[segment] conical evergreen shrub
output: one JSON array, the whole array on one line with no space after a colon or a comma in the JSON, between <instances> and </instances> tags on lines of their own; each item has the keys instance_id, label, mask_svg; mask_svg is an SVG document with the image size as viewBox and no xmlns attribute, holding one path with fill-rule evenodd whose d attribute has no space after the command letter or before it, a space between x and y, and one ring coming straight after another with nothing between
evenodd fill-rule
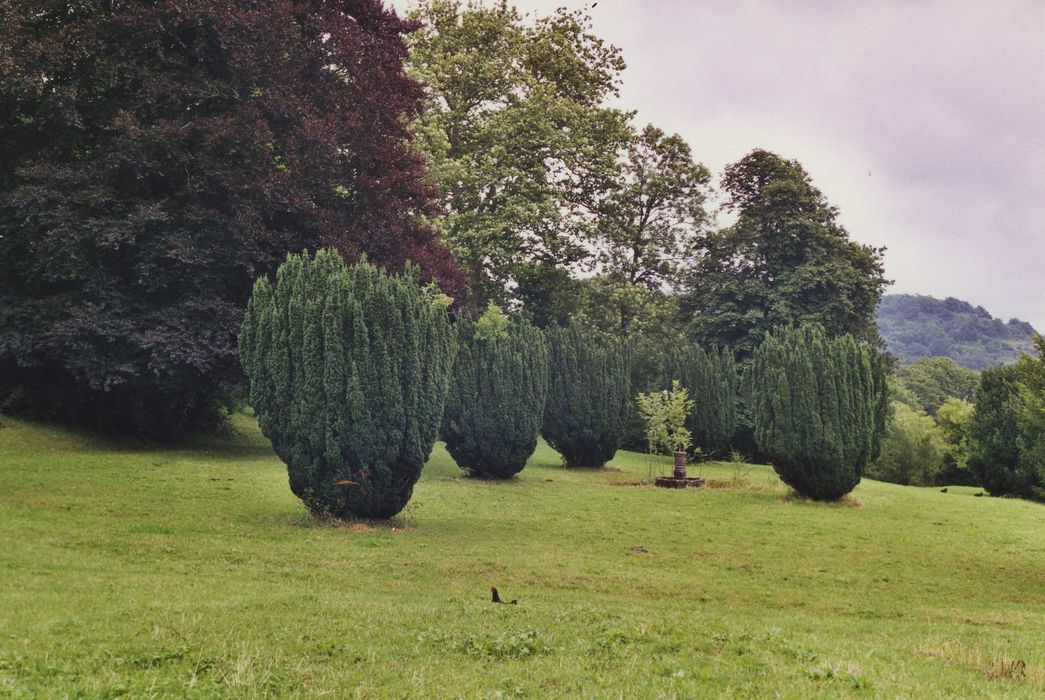
<instances>
[{"instance_id":1,"label":"conical evergreen shrub","mask_svg":"<svg viewBox=\"0 0 1045 700\"><path fill-rule=\"evenodd\" d=\"M720 457L728 454L738 423L739 377L735 360L731 352L725 349L714 348L710 351L694 346L671 353L667 361L665 386L670 386L671 380L678 379L688 391L694 405L686 421L686 427L692 434L695 447L705 454Z\"/></svg>"},{"instance_id":2,"label":"conical evergreen shrub","mask_svg":"<svg viewBox=\"0 0 1045 700\"><path fill-rule=\"evenodd\" d=\"M550 327L545 330L549 355L549 385L542 434L550 445L563 455L568 467L601 467L615 455L621 441L630 384L629 354L625 343L594 331L585 330L575 325L566 328Z\"/></svg>"},{"instance_id":3,"label":"conical evergreen shrub","mask_svg":"<svg viewBox=\"0 0 1045 700\"><path fill-rule=\"evenodd\" d=\"M548 383L548 356L542 332L528 323L509 321L496 307L492 306L477 322L466 320L458 322L459 348L443 418L442 435L450 454L460 467L473 476L509 478L520 472L535 449L543 415Z\"/></svg>"},{"instance_id":4,"label":"conical evergreen shrub","mask_svg":"<svg viewBox=\"0 0 1045 700\"><path fill-rule=\"evenodd\" d=\"M819 326L807 325L799 328L786 327L769 334L753 355L745 374L745 390L751 410L757 447L771 460L780 478L802 495L817 500L837 500L859 484L865 466L878 456L886 416L887 394L883 364L876 351L858 344L849 334L830 339Z\"/></svg>"},{"instance_id":5,"label":"conical evergreen shrub","mask_svg":"<svg viewBox=\"0 0 1045 700\"><path fill-rule=\"evenodd\" d=\"M457 342L446 312L446 297L421 287L414 267L396 277L364 261L348 268L335 251L321 250L312 259L307 255L290 255L277 271L275 288L264 278L256 281L240 334L240 357L251 384L250 397L262 430L288 468L291 489L314 514L384 518L397 514L406 504L437 437Z\"/></svg>"}]
</instances>

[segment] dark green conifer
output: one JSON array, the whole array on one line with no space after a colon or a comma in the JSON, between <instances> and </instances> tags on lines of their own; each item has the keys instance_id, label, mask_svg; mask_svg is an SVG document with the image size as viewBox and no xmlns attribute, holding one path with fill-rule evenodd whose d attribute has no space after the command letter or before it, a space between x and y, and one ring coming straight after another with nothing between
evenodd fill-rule
<instances>
[{"instance_id":1,"label":"dark green conifer","mask_svg":"<svg viewBox=\"0 0 1045 700\"><path fill-rule=\"evenodd\" d=\"M414 267L395 277L364 260L348 268L336 252L322 249L313 257L291 254L278 270L275 288L264 277L256 281L240 334L240 355L251 385L251 399L262 430L288 468L291 489L314 514L384 518L397 514L406 504L437 437L456 345L446 311L445 298L421 287Z\"/></svg>"},{"instance_id":2,"label":"dark green conifer","mask_svg":"<svg viewBox=\"0 0 1045 700\"><path fill-rule=\"evenodd\" d=\"M858 344L849 334L830 339L820 326L808 325L799 328L786 327L769 334L755 352L745 374L746 393L751 409L756 441L760 450L769 457L782 480L803 495L818 500L837 500L859 484L864 467L878 455L886 414L887 400L884 367L876 351Z\"/></svg>"},{"instance_id":3,"label":"dark green conifer","mask_svg":"<svg viewBox=\"0 0 1045 700\"><path fill-rule=\"evenodd\" d=\"M509 321L496 306L492 305L478 321L465 320L458 322L460 342L443 419L442 435L449 452L460 467L473 476L509 478L520 472L535 449L543 415L548 383L548 356L542 332L526 322Z\"/></svg>"},{"instance_id":4,"label":"dark green conifer","mask_svg":"<svg viewBox=\"0 0 1045 700\"><path fill-rule=\"evenodd\" d=\"M542 434L550 445L562 454L568 467L601 467L615 455L622 437L625 413L630 387L629 354L625 343L594 331L585 330L575 325L566 328L550 327L545 330L549 355L549 385Z\"/></svg>"},{"instance_id":5,"label":"dark green conifer","mask_svg":"<svg viewBox=\"0 0 1045 700\"><path fill-rule=\"evenodd\" d=\"M739 377L735 360L731 352L725 349L714 348L710 351L695 346L671 353L667 360L667 368L664 386L670 386L671 380L678 379L689 392L693 407L685 425L693 435L694 446L707 455L723 456L728 454L738 423Z\"/></svg>"}]
</instances>

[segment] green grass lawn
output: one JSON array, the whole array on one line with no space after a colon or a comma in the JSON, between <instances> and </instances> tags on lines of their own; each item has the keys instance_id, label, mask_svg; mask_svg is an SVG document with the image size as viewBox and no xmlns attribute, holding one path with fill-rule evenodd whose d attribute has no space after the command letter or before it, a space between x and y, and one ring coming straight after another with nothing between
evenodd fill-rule
<instances>
[{"instance_id":1,"label":"green grass lawn","mask_svg":"<svg viewBox=\"0 0 1045 700\"><path fill-rule=\"evenodd\" d=\"M643 456L624 452L604 471L565 471L555 453L543 445L517 480L496 484L466 479L438 446L407 509L392 524L333 524L312 521L287 486L286 472L250 419L239 416L230 435L171 450L120 443L4 417L0 435L0 697L255 696L401 697L701 697L706 696L1041 697L1045 682L1045 507L1022 501L972 497L976 489L918 489L865 481L841 506L795 501L768 468L751 466L741 487L672 491L634 485L648 473ZM730 465L704 467L705 476L731 482ZM491 584L519 606L489 604Z\"/></svg>"}]
</instances>

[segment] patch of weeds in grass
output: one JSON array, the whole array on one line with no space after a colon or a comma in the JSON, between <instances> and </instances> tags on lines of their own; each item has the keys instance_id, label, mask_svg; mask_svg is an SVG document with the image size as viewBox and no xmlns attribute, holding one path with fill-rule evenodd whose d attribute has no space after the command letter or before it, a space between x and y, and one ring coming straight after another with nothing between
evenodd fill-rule
<instances>
[{"instance_id":1,"label":"patch of weeds in grass","mask_svg":"<svg viewBox=\"0 0 1045 700\"><path fill-rule=\"evenodd\" d=\"M500 634L470 634L459 637L453 637L437 633L423 633L417 637L419 642L431 644L448 650L452 652L478 659L490 659L497 660L526 658L550 653L553 649L541 639L541 635L533 629L514 633L506 631Z\"/></svg>"},{"instance_id":2,"label":"patch of weeds in grass","mask_svg":"<svg viewBox=\"0 0 1045 700\"><path fill-rule=\"evenodd\" d=\"M667 638L656 641L653 646L653 652L656 654L675 654L680 652L687 646L685 641L675 638Z\"/></svg>"},{"instance_id":3,"label":"patch of weeds in grass","mask_svg":"<svg viewBox=\"0 0 1045 700\"><path fill-rule=\"evenodd\" d=\"M247 689L256 690L262 690L272 694L279 694L289 688L289 684L278 664L272 658L264 659L256 653L241 652L232 658L221 664L215 669L217 682L227 688L239 691Z\"/></svg>"},{"instance_id":4,"label":"patch of weeds in grass","mask_svg":"<svg viewBox=\"0 0 1045 700\"><path fill-rule=\"evenodd\" d=\"M750 464L747 463L744 455L735 449L730 451L729 460L732 470L732 484L735 489L749 484L751 474L752 470Z\"/></svg>"},{"instance_id":5,"label":"patch of weeds in grass","mask_svg":"<svg viewBox=\"0 0 1045 700\"><path fill-rule=\"evenodd\" d=\"M156 668L179 662L186 658L188 651L184 646L148 650L123 660L124 663L132 668L140 670Z\"/></svg>"},{"instance_id":6,"label":"patch of weeds in grass","mask_svg":"<svg viewBox=\"0 0 1045 700\"><path fill-rule=\"evenodd\" d=\"M730 636L725 633L714 633L707 638L707 642L706 651L717 655L722 653L730 641Z\"/></svg>"},{"instance_id":7,"label":"patch of weeds in grass","mask_svg":"<svg viewBox=\"0 0 1045 700\"><path fill-rule=\"evenodd\" d=\"M9 692L13 697L15 688L17 688L19 683L19 678L24 678L29 675L27 667L27 659L21 654L12 650L8 650L0 649L0 691Z\"/></svg>"},{"instance_id":8,"label":"patch of weeds in grass","mask_svg":"<svg viewBox=\"0 0 1045 700\"><path fill-rule=\"evenodd\" d=\"M873 690L873 684L870 680L860 674L859 670L853 663L844 663L831 666L824 664L808 667L805 671L806 677L816 682L821 683L831 682L840 684L854 690Z\"/></svg>"},{"instance_id":9,"label":"patch of weeds in grass","mask_svg":"<svg viewBox=\"0 0 1045 700\"><path fill-rule=\"evenodd\" d=\"M1023 683L1035 689L1045 690L1045 668L1028 664L1024 659L1011 657L998 653L991 653L978 647L967 645L960 641L949 641L923 651L926 655L939 659L950 665L957 666L977 671L992 680L1010 680Z\"/></svg>"},{"instance_id":10,"label":"patch of weeds in grass","mask_svg":"<svg viewBox=\"0 0 1045 700\"><path fill-rule=\"evenodd\" d=\"M790 660L805 664L811 664L817 661L819 657L817 653L805 647L790 640L780 640L770 649L775 653Z\"/></svg>"},{"instance_id":11,"label":"patch of weeds in grass","mask_svg":"<svg viewBox=\"0 0 1045 700\"><path fill-rule=\"evenodd\" d=\"M604 631L599 634L593 639L589 649L589 655L598 658L616 658L619 647L626 646L634 641L632 637L623 631L618 629Z\"/></svg>"},{"instance_id":12,"label":"patch of weeds in grass","mask_svg":"<svg viewBox=\"0 0 1045 700\"><path fill-rule=\"evenodd\" d=\"M518 698L533 697L534 693L531 689L524 685L520 685L514 681L507 679L503 681L501 688L494 690L487 696L494 700L502 700L506 698Z\"/></svg>"}]
</instances>

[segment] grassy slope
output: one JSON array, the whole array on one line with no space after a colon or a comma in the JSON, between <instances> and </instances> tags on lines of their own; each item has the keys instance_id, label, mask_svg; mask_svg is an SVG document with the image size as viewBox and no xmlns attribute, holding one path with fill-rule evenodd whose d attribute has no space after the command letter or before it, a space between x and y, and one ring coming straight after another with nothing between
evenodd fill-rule
<instances>
[{"instance_id":1,"label":"grassy slope","mask_svg":"<svg viewBox=\"0 0 1045 700\"><path fill-rule=\"evenodd\" d=\"M0 696L220 695L445 696L698 696L741 695L909 697L1034 696L1042 690L1045 643L1045 508L1026 502L971 497L969 489L914 489L866 481L853 494L863 507L818 505L790 499L768 469L752 467L748 487L680 492L621 486L646 474L641 456L621 452L607 472L566 472L550 450L542 447L518 480L502 484L466 480L438 447L407 511L391 526L336 526L312 522L287 488L285 470L248 419L237 418L234 436L173 451L121 445L5 418L0 434ZM992 678L1018 658L1028 665L1023 679ZM493 583L519 606L490 606L486 592ZM732 471L724 465L706 471L725 480Z\"/></svg>"}]
</instances>

